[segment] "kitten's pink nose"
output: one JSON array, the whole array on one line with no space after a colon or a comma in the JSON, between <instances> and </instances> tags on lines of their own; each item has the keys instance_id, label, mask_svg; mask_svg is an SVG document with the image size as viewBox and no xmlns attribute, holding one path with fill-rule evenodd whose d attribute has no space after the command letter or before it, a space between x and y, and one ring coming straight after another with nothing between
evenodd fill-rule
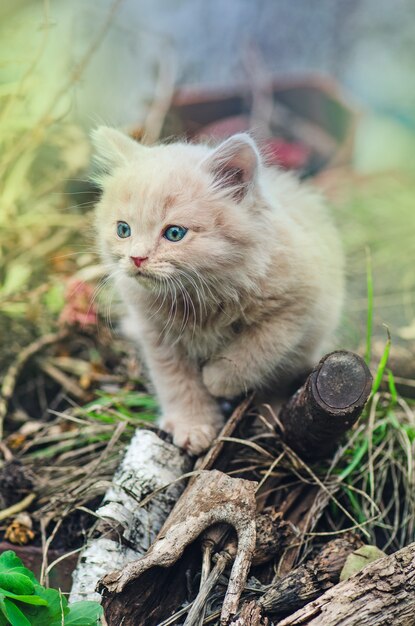
<instances>
[{"instance_id":1,"label":"kitten's pink nose","mask_svg":"<svg viewBox=\"0 0 415 626\"><path fill-rule=\"evenodd\" d=\"M145 261L149 258L147 257L130 257L131 259L134 263L136 267L140 267L144 261Z\"/></svg>"}]
</instances>

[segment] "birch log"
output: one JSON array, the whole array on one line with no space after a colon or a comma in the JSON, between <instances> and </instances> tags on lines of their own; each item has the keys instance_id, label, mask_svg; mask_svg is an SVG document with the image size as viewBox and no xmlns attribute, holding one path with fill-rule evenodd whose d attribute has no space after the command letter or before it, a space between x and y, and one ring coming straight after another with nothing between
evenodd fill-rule
<instances>
[{"instance_id":1,"label":"birch log","mask_svg":"<svg viewBox=\"0 0 415 626\"><path fill-rule=\"evenodd\" d=\"M154 431L137 429L101 506L97 512L100 520L96 527L95 536L87 544L80 557L78 565L73 575L73 585L69 602L88 599L100 601L101 597L95 590L98 580L110 570L123 568L127 563L143 556L154 541L164 522L180 495L185 485L184 481L177 482L156 494L145 507L140 507L140 502L155 490L170 484L190 469L190 458L174 445L162 440Z\"/></svg>"}]
</instances>

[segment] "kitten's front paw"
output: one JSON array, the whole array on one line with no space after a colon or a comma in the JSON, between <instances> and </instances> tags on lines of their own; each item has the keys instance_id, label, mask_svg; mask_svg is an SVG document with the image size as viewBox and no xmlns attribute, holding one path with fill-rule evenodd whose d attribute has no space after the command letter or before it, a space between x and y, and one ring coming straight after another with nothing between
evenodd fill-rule
<instances>
[{"instance_id":1,"label":"kitten's front paw","mask_svg":"<svg viewBox=\"0 0 415 626\"><path fill-rule=\"evenodd\" d=\"M236 366L223 360L219 360L215 362L208 363L203 367L202 374L203 383L211 395L215 397L232 398L237 396L245 391L237 380L237 375Z\"/></svg>"},{"instance_id":2,"label":"kitten's front paw","mask_svg":"<svg viewBox=\"0 0 415 626\"><path fill-rule=\"evenodd\" d=\"M180 419L163 419L161 422L161 427L168 432L172 434L173 438L173 443L193 455L199 455L208 448L216 436L222 424L219 419L212 423L195 423L193 419L186 420Z\"/></svg>"}]
</instances>

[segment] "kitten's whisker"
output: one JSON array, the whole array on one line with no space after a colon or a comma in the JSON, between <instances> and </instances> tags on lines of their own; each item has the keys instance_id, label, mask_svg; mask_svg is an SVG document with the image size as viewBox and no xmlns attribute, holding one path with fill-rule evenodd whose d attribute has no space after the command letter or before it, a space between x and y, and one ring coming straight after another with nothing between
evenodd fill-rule
<instances>
[{"instance_id":1,"label":"kitten's whisker","mask_svg":"<svg viewBox=\"0 0 415 626\"><path fill-rule=\"evenodd\" d=\"M194 271L201 283L205 285L208 290L212 300L216 305L229 320L232 317L225 311L223 306L220 300L216 299L210 287L208 280L194 268L193 272ZM213 289L214 283L218 284L223 293L224 286L214 277L211 277L211 283ZM238 302L238 294L231 293L228 289L227 291L229 294L229 299L234 302Z\"/></svg>"},{"instance_id":2,"label":"kitten's whisker","mask_svg":"<svg viewBox=\"0 0 415 626\"><path fill-rule=\"evenodd\" d=\"M176 339L173 344L174 345L179 341L183 333L186 322L187 303L186 296L179 281L176 280L174 276L171 277L175 285L177 285L179 289L182 296L183 302L183 314L181 326L179 330L179 333Z\"/></svg>"},{"instance_id":3,"label":"kitten's whisker","mask_svg":"<svg viewBox=\"0 0 415 626\"><path fill-rule=\"evenodd\" d=\"M175 303L174 314L171 325L169 331L170 332L173 328L175 324L175 322L179 307L178 304L178 294L176 289L175 292ZM177 283L177 285L181 292L181 288L179 283Z\"/></svg>"},{"instance_id":4,"label":"kitten's whisker","mask_svg":"<svg viewBox=\"0 0 415 626\"><path fill-rule=\"evenodd\" d=\"M198 298L200 314L200 323L202 324L203 313L202 312L202 303L197 285L193 279L188 273L183 270L176 270L187 279L193 287L195 291L197 298ZM206 303L204 299L203 300L203 301L205 305L205 315L207 315Z\"/></svg>"},{"instance_id":5,"label":"kitten's whisker","mask_svg":"<svg viewBox=\"0 0 415 626\"><path fill-rule=\"evenodd\" d=\"M149 318L150 319L154 318L160 311L163 307L165 303L166 299L168 295L168 291L166 288L166 281L164 277L162 277L161 276L162 282L159 286L158 292L153 304L152 305L150 309L150 311L152 311L153 307L157 302L161 294L163 294L163 298L156 311L153 311Z\"/></svg>"},{"instance_id":6,"label":"kitten's whisker","mask_svg":"<svg viewBox=\"0 0 415 626\"><path fill-rule=\"evenodd\" d=\"M171 287L171 300L168 318L162 330L162 334L163 334L167 335L170 329L171 325L171 320L174 319L173 316L173 312L175 311L176 303L176 294L174 286L172 283L167 283L169 286L169 290Z\"/></svg>"},{"instance_id":7,"label":"kitten's whisker","mask_svg":"<svg viewBox=\"0 0 415 626\"><path fill-rule=\"evenodd\" d=\"M189 311L188 295L184 285L181 285L179 281L175 279L175 283L176 282L180 290L182 296L183 306L183 314L181 327L180 327L178 339L180 339L183 333L188 320L190 309Z\"/></svg>"},{"instance_id":8,"label":"kitten's whisker","mask_svg":"<svg viewBox=\"0 0 415 626\"><path fill-rule=\"evenodd\" d=\"M207 281L200 273L197 269L188 264L186 264L186 265L199 281L203 291L204 296L205 292L204 287L206 287L210 296L210 298L206 298L205 302L207 299L210 305L210 299L217 304L219 303L219 302L215 296Z\"/></svg>"},{"instance_id":9,"label":"kitten's whisker","mask_svg":"<svg viewBox=\"0 0 415 626\"><path fill-rule=\"evenodd\" d=\"M112 323L111 315L111 311L113 300L115 295L114 290L111 290L109 296L109 300L106 305L105 318L107 325L113 333L115 330ZM111 277L113 280L115 277L114 273Z\"/></svg>"},{"instance_id":10,"label":"kitten's whisker","mask_svg":"<svg viewBox=\"0 0 415 626\"><path fill-rule=\"evenodd\" d=\"M177 341L182 337L190 315L190 310L189 303L192 307L193 313L193 326L192 337L193 339L196 328L197 317L196 312L193 301L188 291L185 286L177 279L179 278L172 276L174 282L178 285L180 290L183 297L184 309L183 320L182 324Z\"/></svg>"},{"instance_id":11,"label":"kitten's whisker","mask_svg":"<svg viewBox=\"0 0 415 626\"><path fill-rule=\"evenodd\" d=\"M194 272L195 276L199 281L202 291L204 298L204 302L209 304L212 311L214 310L215 306L222 312L224 316L231 320L232 318L224 308L220 300L218 300L212 290L215 288L213 284L217 283L222 291L223 293L223 285L216 279L211 280L211 286L208 280L195 268L191 267L191 271ZM230 293L229 300L236 301L238 300L235 295ZM205 287L207 290L210 297L206 297Z\"/></svg>"},{"instance_id":12,"label":"kitten's whisker","mask_svg":"<svg viewBox=\"0 0 415 626\"><path fill-rule=\"evenodd\" d=\"M73 209L88 207L92 208L96 205L96 201L86 201L88 202L80 203L76 203L66 206L65 204L64 210L69 212Z\"/></svg>"},{"instance_id":13,"label":"kitten's whisker","mask_svg":"<svg viewBox=\"0 0 415 626\"><path fill-rule=\"evenodd\" d=\"M94 290L91 297L89 305L89 308L87 312L89 314L97 298L100 293L107 285L112 278L112 274L108 275L103 278L101 278Z\"/></svg>"},{"instance_id":14,"label":"kitten's whisker","mask_svg":"<svg viewBox=\"0 0 415 626\"><path fill-rule=\"evenodd\" d=\"M74 252L62 255L57 256L53 255L49 258L54 260L58 260L73 256L84 255L84 256L90 254L97 255L98 253L94 251L91 251L91 249L86 247L87 248L83 251Z\"/></svg>"},{"instance_id":15,"label":"kitten's whisker","mask_svg":"<svg viewBox=\"0 0 415 626\"><path fill-rule=\"evenodd\" d=\"M121 270L117 269L117 270L110 272L109 275L101 279L95 289L92 295L89 305L86 317L89 315L98 297L107 286L109 282L115 279L118 275L123 274ZM97 318L97 322L100 320Z\"/></svg>"},{"instance_id":16,"label":"kitten's whisker","mask_svg":"<svg viewBox=\"0 0 415 626\"><path fill-rule=\"evenodd\" d=\"M149 317L149 319L152 319L160 310L164 302L165 294L163 300L156 311L153 311L153 309L157 303L159 299L162 292L163 288L164 281L162 276L160 277L163 282L157 282L157 293L153 300L153 301L150 308L150 312L152 313Z\"/></svg>"}]
</instances>

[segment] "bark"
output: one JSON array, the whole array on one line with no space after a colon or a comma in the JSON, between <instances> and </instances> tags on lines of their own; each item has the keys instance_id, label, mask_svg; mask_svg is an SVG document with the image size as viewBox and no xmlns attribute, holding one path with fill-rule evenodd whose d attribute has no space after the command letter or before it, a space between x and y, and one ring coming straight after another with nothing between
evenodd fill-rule
<instances>
[{"instance_id":1,"label":"bark","mask_svg":"<svg viewBox=\"0 0 415 626\"><path fill-rule=\"evenodd\" d=\"M220 552L214 556L215 564L212 570L208 571L204 574L205 560L202 564L202 580L198 594L193 603L183 626L201 626L208 596L214 589L226 566L231 563L238 551L236 536L230 527L224 524L220 524L206 530L202 538L202 552L208 551L209 559L209 564L206 568L210 567L210 558L213 551ZM273 511L268 511L257 515L255 519L256 533L256 542L251 564L255 566L266 563L282 550L288 539L292 539L292 527L282 519L280 514ZM260 610L255 609L253 614L257 615Z\"/></svg>"},{"instance_id":2,"label":"bark","mask_svg":"<svg viewBox=\"0 0 415 626\"><path fill-rule=\"evenodd\" d=\"M164 589L154 587L155 578L166 580L165 572L159 576L161 568L174 568L179 562L186 548L195 541L206 528L219 523L224 522L232 526L236 532L238 539L237 549L221 614L221 623L227 623L232 615L236 613L240 596L245 584L255 546L256 535L255 530L255 482L230 477L216 470L202 471L198 477L180 498L159 534L158 538L144 557L129 564L121 570L106 575L100 582L100 588L104 593L103 603L105 611L105 617L109 626L118 626L121 622L124 626L153 625L167 617L172 606L161 606L160 594ZM170 580L177 580L172 571L168 570Z\"/></svg>"},{"instance_id":3,"label":"bark","mask_svg":"<svg viewBox=\"0 0 415 626\"><path fill-rule=\"evenodd\" d=\"M252 562L253 566L265 564L279 554L293 538L294 533L292 525L285 521L280 513L270 510L257 515L255 520L256 526L256 544Z\"/></svg>"},{"instance_id":4,"label":"bark","mask_svg":"<svg viewBox=\"0 0 415 626\"><path fill-rule=\"evenodd\" d=\"M267 615L287 614L296 610L318 597L327 590L339 582L341 571L349 554L364 544L358 536L349 534L341 537L327 543L316 557L309 560L286 575L278 579L270 586L262 597L258 600L258 604Z\"/></svg>"},{"instance_id":5,"label":"bark","mask_svg":"<svg viewBox=\"0 0 415 626\"><path fill-rule=\"evenodd\" d=\"M293 488L278 508L281 512L285 520L293 525L296 529L298 536L301 536L312 528L316 522L316 518L313 514L313 510L320 488L313 485L303 484ZM282 577L292 570L296 563L302 547L302 542L297 539L286 549L281 558L278 565L278 573Z\"/></svg>"},{"instance_id":6,"label":"bark","mask_svg":"<svg viewBox=\"0 0 415 626\"><path fill-rule=\"evenodd\" d=\"M372 377L364 361L356 354L345 351L338 351L326 355L308 377L306 382L282 408L278 418L282 425L284 441L303 458L317 458L326 456L331 453L338 439L356 422L364 407L371 391Z\"/></svg>"},{"instance_id":7,"label":"bark","mask_svg":"<svg viewBox=\"0 0 415 626\"><path fill-rule=\"evenodd\" d=\"M95 536L89 540L80 557L78 565L73 576L73 585L70 597L71 602L87 599L102 600L95 590L98 580L108 571L109 567L123 568L127 563L136 559L143 555L153 542L168 515L184 488L184 482L178 482L159 492L143 507L138 506L141 501L155 490L163 487L176 480L190 469L190 459L174 445L163 440L153 431L138 429L133 437L110 487L105 496L103 504L97 511L100 520L95 529Z\"/></svg>"},{"instance_id":8,"label":"bark","mask_svg":"<svg viewBox=\"0 0 415 626\"><path fill-rule=\"evenodd\" d=\"M393 554L378 560L369 565L353 577L331 588L316 600L308 604L289 617L277 622L275 626L413 626L415 622L415 542Z\"/></svg>"},{"instance_id":9,"label":"bark","mask_svg":"<svg viewBox=\"0 0 415 626\"><path fill-rule=\"evenodd\" d=\"M260 607L253 601L245 603L238 617L232 622L232 626L268 626L269 622L268 618L263 616Z\"/></svg>"}]
</instances>

